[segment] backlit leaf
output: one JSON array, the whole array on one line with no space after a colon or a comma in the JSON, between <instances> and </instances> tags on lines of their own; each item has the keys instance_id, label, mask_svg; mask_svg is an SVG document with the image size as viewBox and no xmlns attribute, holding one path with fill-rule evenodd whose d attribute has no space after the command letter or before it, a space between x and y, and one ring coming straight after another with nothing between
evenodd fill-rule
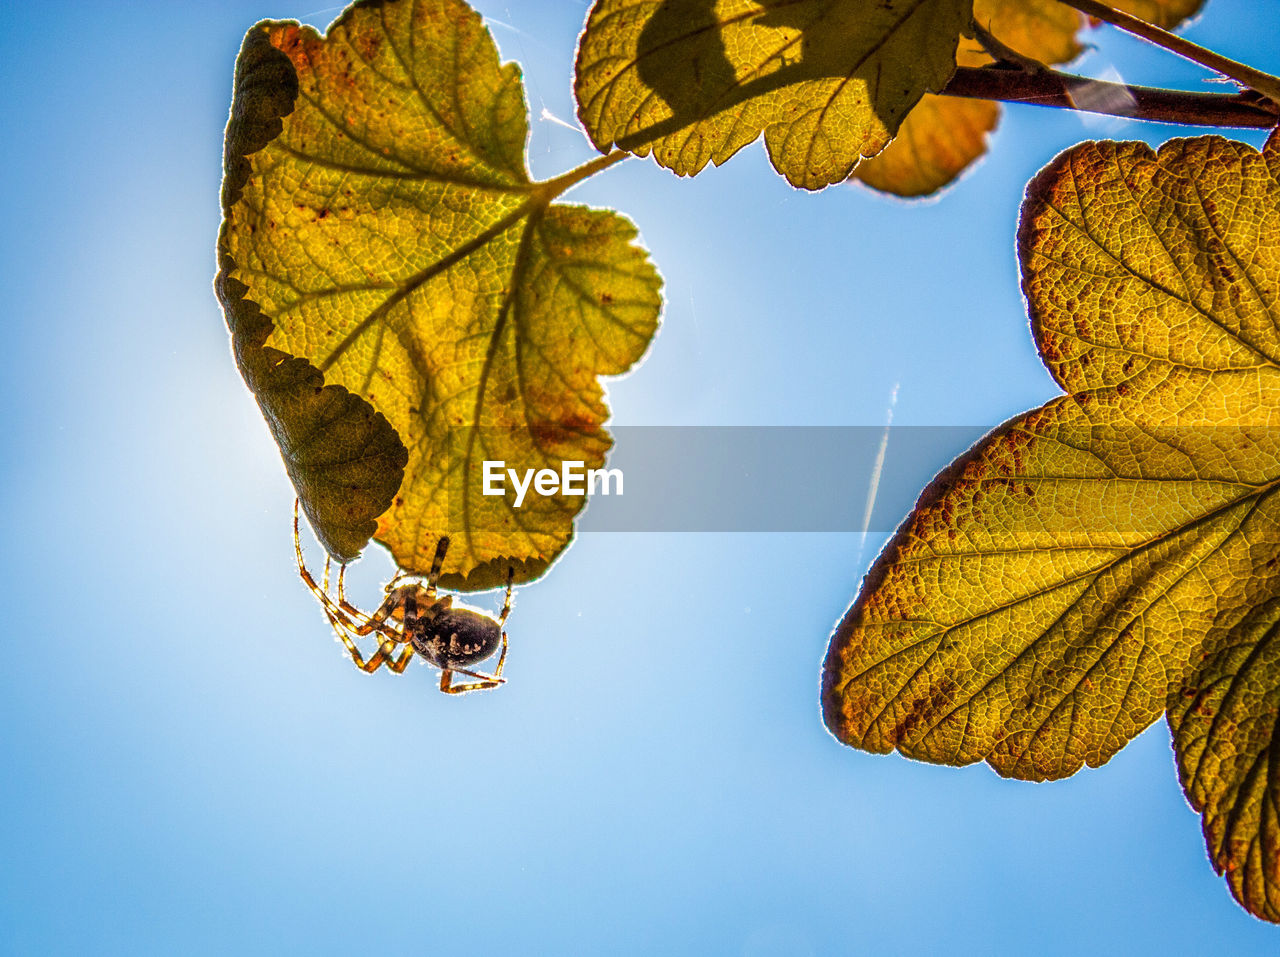
<instances>
[{"instance_id":1,"label":"backlit leaf","mask_svg":"<svg viewBox=\"0 0 1280 957\"><path fill-rule=\"evenodd\" d=\"M295 108L247 159L243 189L227 206L222 245L229 276L272 325L268 346L304 360L384 416L409 450L404 480L375 534L405 570L425 572L441 535L452 536L442 583L471 590L500 584L514 565L518 582L540 574L569 541L582 496L529 496L517 511L509 498L481 496L483 460L500 460L521 473L575 459L599 468L610 443L599 376L623 373L641 357L657 328L660 280L635 241L635 227L616 214L551 202L590 170L542 183L530 182L525 165L527 111L518 66L502 63L481 18L459 0L354 4L323 35L293 22L263 22L246 39L233 113L252 113L291 84L298 89Z\"/></svg>"},{"instance_id":2,"label":"backlit leaf","mask_svg":"<svg viewBox=\"0 0 1280 957\"><path fill-rule=\"evenodd\" d=\"M878 190L905 197L928 195L947 185L986 150L986 134L995 128L1000 108L992 101L926 95L904 120L897 137L880 154L863 162L854 170L853 177ZM974 21L1017 53L1046 65L1066 63L1079 55L1083 48L1078 36L1087 19L1077 11L1056 0L974 0ZM1198 10L1204 0L1113 0L1110 5L1170 29ZM956 59L960 66L980 66L993 62L975 41L962 40Z\"/></svg>"},{"instance_id":3,"label":"backlit leaf","mask_svg":"<svg viewBox=\"0 0 1280 957\"><path fill-rule=\"evenodd\" d=\"M1080 12L1056 0L974 0L974 21L1019 54L1046 64L1066 63L1079 55L1083 48L1078 36L1087 19Z\"/></svg>"},{"instance_id":4,"label":"backlit leaf","mask_svg":"<svg viewBox=\"0 0 1280 957\"><path fill-rule=\"evenodd\" d=\"M580 119L601 151L615 145L648 156L683 176L695 174L709 162L720 164L763 133L772 163L792 184L813 190L846 179L860 159L880 152L897 131L903 118L928 90L940 90L954 71L957 39L970 23L971 0L596 0L579 45L575 82Z\"/></svg>"},{"instance_id":5,"label":"backlit leaf","mask_svg":"<svg viewBox=\"0 0 1280 957\"><path fill-rule=\"evenodd\" d=\"M853 177L875 189L903 197L916 197L930 195L950 183L986 150L987 134L995 128L999 118L1000 107L993 101L926 94L905 118L894 140L878 154L861 162L853 172ZM973 39L961 38L957 54L958 65L980 66L992 61Z\"/></svg>"},{"instance_id":6,"label":"backlit leaf","mask_svg":"<svg viewBox=\"0 0 1280 957\"><path fill-rule=\"evenodd\" d=\"M1207 0L1114 0L1108 5L1133 15L1167 29L1170 29L1197 13Z\"/></svg>"},{"instance_id":7,"label":"backlit leaf","mask_svg":"<svg viewBox=\"0 0 1280 957\"><path fill-rule=\"evenodd\" d=\"M827 727L851 746L955 765L985 760L1002 775L1041 780L1102 764L1168 706L1190 799L1205 812L1211 854L1246 907L1275 920L1280 867L1276 836L1276 710L1280 665L1272 629L1280 585L1280 143L1274 135L1263 153L1217 137L1173 141L1156 153L1140 143L1085 143L1058 157L1029 186L1018 240L1033 331L1046 366L1068 394L1001 426L935 480L874 566L833 639L824 671L823 702Z\"/></svg>"},{"instance_id":8,"label":"backlit leaf","mask_svg":"<svg viewBox=\"0 0 1280 957\"><path fill-rule=\"evenodd\" d=\"M1089 21L1083 14L1055 0L974 0L974 19L1006 45L1023 55L1047 64L1065 63L1075 58L1083 49L1079 34ZM1167 29L1172 29L1199 11L1206 0L1110 0L1109 6L1128 13Z\"/></svg>"},{"instance_id":9,"label":"backlit leaf","mask_svg":"<svg viewBox=\"0 0 1280 957\"><path fill-rule=\"evenodd\" d=\"M1280 891L1276 863L1280 858L1280 599L1272 598L1249 610L1184 683L1169 695L1168 718L1174 730L1180 777L1191 804L1202 813L1210 858L1219 873L1225 872L1232 891L1248 910L1270 921L1280 922Z\"/></svg>"}]
</instances>

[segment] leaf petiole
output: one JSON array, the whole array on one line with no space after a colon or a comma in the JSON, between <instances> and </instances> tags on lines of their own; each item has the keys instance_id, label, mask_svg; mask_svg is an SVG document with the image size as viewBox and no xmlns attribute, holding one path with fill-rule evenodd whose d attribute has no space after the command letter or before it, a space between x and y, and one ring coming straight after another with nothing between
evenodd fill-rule
<instances>
[{"instance_id":1,"label":"leaf petiole","mask_svg":"<svg viewBox=\"0 0 1280 957\"><path fill-rule=\"evenodd\" d=\"M633 155L625 150L615 149L608 154L598 157L554 178L536 183L532 195L544 204L548 204L562 194L586 179Z\"/></svg>"}]
</instances>

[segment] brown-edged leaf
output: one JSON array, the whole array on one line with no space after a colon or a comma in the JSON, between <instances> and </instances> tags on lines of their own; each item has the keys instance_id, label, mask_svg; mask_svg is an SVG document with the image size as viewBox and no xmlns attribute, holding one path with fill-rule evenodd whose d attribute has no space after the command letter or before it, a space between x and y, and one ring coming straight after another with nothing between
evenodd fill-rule
<instances>
[{"instance_id":1,"label":"brown-edged leaf","mask_svg":"<svg viewBox=\"0 0 1280 957\"><path fill-rule=\"evenodd\" d=\"M1172 141L1156 153L1141 143L1085 143L1055 159L1029 186L1018 239L1035 337L1046 365L1068 394L1001 426L935 480L876 563L832 641L824 672L823 706L828 728L850 745L956 765L985 760L1002 774L1031 779L1058 778L1104 762L1173 703L1170 717L1189 796L1205 812L1211 854L1247 907L1273 920L1280 875L1274 816L1276 689L1280 684L1272 627L1280 574L1280 138L1273 136L1264 152L1214 136Z\"/></svg>"}]
</instances>

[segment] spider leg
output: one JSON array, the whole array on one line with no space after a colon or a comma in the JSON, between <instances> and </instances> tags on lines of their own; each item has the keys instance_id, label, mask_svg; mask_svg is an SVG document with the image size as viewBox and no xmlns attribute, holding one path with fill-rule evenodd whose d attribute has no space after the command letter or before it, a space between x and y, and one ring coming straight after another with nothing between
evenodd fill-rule
<instances>
[{"instance_id":1,"label":"spider leg","mask_svg":"<svg viewBox=\"0 0 1280 957\"><path fill-rule=\"evenodd\" d=\"M344 644L353 663L359 668L367 673L372 673L380 666L385 664L388 669L398 674L403 672L414 655L412 644L406 644L397 658L396 653L396 646L405 641L403 636L394 631L382 641L373 655L366 661L351 636L351 632L356 631L349 621L340 618L326 605L321 605L335 633Z\"/></svg>"},{"instance_id":2,"label":"spider leg","mask_svg":"<svg viewBox=\"0 0 1280 957\"><path fill-rule=\"evenodd\" d=\"M347 564L340 565L337 580L337 604L345 616L352 631L359 637L375 632L397 643L406 641L403 632L387 621L401 605L402 599L391 600L390 594L400 580L412 576L400 569L384 589L388 596L373 614L364 612L349 602L345 594L345 572ZM325 595L329 594L328 584L329 576L329 557L326 556L325 576L323 588ZM406 652L396 670L398 674L403 671L412 655ZM331 604L321 595L321 600L327 605Z\"/></svg>"},{"instance_id":3,"label":"spider leg","mask_svg":"<svg viewBox=\"0 0 1280 957\"><path fill-rule=\"evenodd\" d=\"M356 661L357 666L368 673L372 673L381 665L385 664L388 670L398 674L403 672L412 658L414 653L412 645L406 644L397 658L396 653L397 644L392 639L386 639L381 643L377 652L366 662L362 663Z\"/></svg>"},{"instance_id":4,"label":"spider leg","mask_svg":"<svg viewBox=\"0 0 1280 957\"><path fill-rule=\"evenodd\" d=\"M299 500L295 498L293 529L293 540L298 571L304 583L322 603L328 613L330 609L331 601L328 597L326 590L321 588L315 581L305 564L300 542L299 521ZM327 587L327 573L325 581Z\"/></svg>"},{"instance_id":5,"label":"spider leg","mask_svg":"<svg viewBox=\"0 0 1280 957\"><path fill-rule=\"evenodd\" d=\"M511 610L514 569L509 567L504 604L498 620L500 627L504 625ZM504 656L505 654L505 634L504 636Z\"/></svg>"},{"instance_id":6,"label":"spider leg","mask_svg":"<svg viewBox=\"0 0 1280 957\"><path fill-rule=\"evenodd\" d=\"M393 672L402 673L413 655L412 645L406 645L397 658L396 653L398 642L391 638L385 638L371 657L365 659L349 633L350 627L326 607L324 610L335 633L343 643L352 661L361 670L371 674L384 664Z\"/></svg>"},{"instance_id":7,"label":"spider leg","mask_svg":"<svg viewBox=\"0 0 1280 957\"><path fill-rule=\"evenodd\" d=\"M365 635L375 631L388 638L398 641L404 641L402 633L386 622L399 605L401 600L392 601L389 596L373 614L367 614L348 602L345 596L345 563L340 569L338 579L338 606L355 624L354 629L357 635Z\"/></svg>"},{"instance_id":8,"label":"spider leg","mask_svg":"<svg viewBox=\"0 0 1280 957\"><path fill-rule=\"evenodd\" d=\"M389 596L398 584L409 579L407 578L422 578L421 574L414 572L407 572L402 568L397 568L390 581L382 588Z\"/></svg>"},{"instance_id":9,"label":"spider leg","mask_svg":"<svg viewBox=\"0 0 1280 957\"><path fill-rule=\"evenodd\" d=\"M337 603L328 592L328 576L330 561L326 559L325 587L318 585L305 564L300 542L299 519L299 503L295 497L294 518L294 541L296 562L300 576L306 585L321 603L331 621L340 620L345 627L357 636L363 636L375 632L397 643L404 641L404 636L386 621L395 608L395 604L387 600L373 615L369 615L354 607L343 598ZM345 570L344 564L339 571L339 591L342 596Z\"/></svg>"},{"instance_id":10,"label":"spider leg","mask_svg":"<svg viewBox=\"0 0 1280 957\"><path fill-rule=\"evenodd\" d=\"M442 669L440 680L440 691L449 694L458 694L497 687L507 680L501 676L508 648L507 635L505 630L502 634L501 652L498 663L492 675L461 669ZM456 685L452 683L452 677L455 672L475 678L480 680Z\"/></svg>"},{"instance_id":11,"label":"spider leg","mask_svg":"<svg viewBox=\"0 0 1280 957\"><path fill-rule=\"evenodd\" d=\"M439 540L433 561L427 577L426 600L430 601L434 599L437 589L437 583L450 541L449 536L442 536Z\"/></svg>"},{"instance_id":12,"label":"spider leg","mask_svg":"<svg viewBox=\"0 0 1280 957\"><path fill-rule=\"evenodd\" d=\"M393 660L388 659L385 666L391 671L397 674L403 673L407 666L414 656L414 650L412 644L406 644L399 657Z\"/></svg>"}]
</instances>

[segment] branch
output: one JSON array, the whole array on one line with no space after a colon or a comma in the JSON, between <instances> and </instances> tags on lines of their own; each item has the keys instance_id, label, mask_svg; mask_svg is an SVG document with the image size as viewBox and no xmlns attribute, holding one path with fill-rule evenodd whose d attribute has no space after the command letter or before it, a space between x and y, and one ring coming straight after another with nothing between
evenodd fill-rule
<instances>
[{"instance_id":1,"label":"branch","mask_svg":"<svg viewBox=\"0 0 1280 957\"><path fill-rule=\"evenodd\" d=\"M1062 0L1068 5L1088 15L1118 27L1187 59L1232 79L1280 104L1280 79L1228 58L1136 17L1112 8L1096 0Z\"/></svg>"},{"instance_id":2,"label":"branch","mask_svg":"<svg viewBox=\"0 0 1280 957\"><path fill-rule=\"evenodd\" d=\"M1258 94L1247 92L1235 94L1197 93L1128 85L1046 70L1034 73L994 66L958 68L940 95L985 99L1069 109L1150 121L1188 125L1236 128L1271 128L1280 124L1280 109Z\"/></svg>"}]
</instances>

